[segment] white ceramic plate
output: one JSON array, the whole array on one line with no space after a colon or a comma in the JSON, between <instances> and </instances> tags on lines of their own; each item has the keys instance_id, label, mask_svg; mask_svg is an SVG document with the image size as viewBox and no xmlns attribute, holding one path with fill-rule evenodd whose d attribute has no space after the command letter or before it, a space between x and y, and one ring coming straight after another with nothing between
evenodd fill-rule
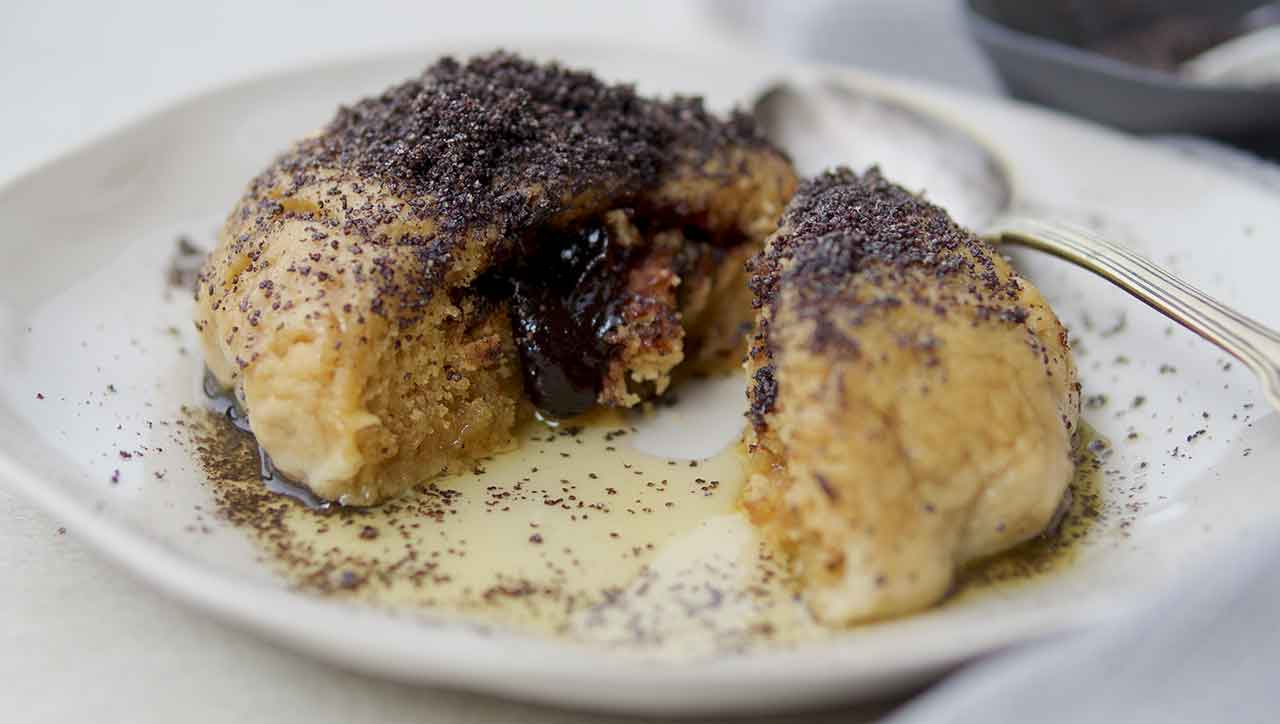
<instances>
[{"instance_id":1,"label":"white ceramic plate","mask_svg":"<svg viewBox=\"0 0 1280 724\"><path fill-rule=\"evenodd\" d=\"M1022 254L1016 260L1047 294L1077 341L1086 395L1108 398L1085 411L1088 421L1113 442L1104 497L1116 515L1077 562L1051 576L907 619L832 634L825 640L795 648L654 663L596 648L522 635L437 625L294 592L254 561L253 549L240 535L189 535L193 507L209 502L189 454L157 420L173 420L179 406L199 401L192 348L185 301L166 294L164 271L179 233L208 239L244 184L286 142L326 120L336 105L413 74L440 53L439 49L281 74L200 95L82 147L0 189L0 430L0 475L137 576L210 614L352 669L407 681L463 687L564 705L633 712L762 711L814 706L875 695L917 683L969 658L1016 642L1098 622L1142 600L1222 540L1246 535L1280 507L1280 419L1266 410L1247 371L1099 280L1047 259ZM927 87L830 71L843 82L872 87L948 117L986 141L1007 162L1019 201L1098 226L1266 323L1280 326L1275 277L1280 264L1280 203L1261 188L1097 127L1001 101L963 96ZM636 80L644 91L702 92L717 106L746 101L772 77L816 69L783 69L749 57L698 59L635 49L567 44L526 50L596 69L607 78ZM121 461L117 450L148 447L146 458Z\"/></svg>"}]
</instances>

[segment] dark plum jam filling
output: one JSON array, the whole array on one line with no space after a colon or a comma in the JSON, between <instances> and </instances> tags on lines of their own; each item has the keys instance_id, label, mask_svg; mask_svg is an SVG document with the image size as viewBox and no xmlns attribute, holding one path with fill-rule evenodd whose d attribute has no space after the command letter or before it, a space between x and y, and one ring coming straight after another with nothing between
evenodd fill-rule
<instances>
[{"instance_id":1,"label":"dark plum jam filling","mask_svg":"<svg viewBox=\"0 0 1280 724\"><path fill-rule=\"evenodd\" d=\"M530 245L533 251L517 259L480 285L488 293L509 297L514 341L520 356L526 392L536 407L551 417L564 418L582 414L596 404L611 349L608 333L621 324L629 272L644 250L621 245L603 222L595 219L573 230L554 231L555 238L540 238Z\"/></svg>"},{"instance_id":2,"label":"dark plum jam filling","mask_svg":"<svg viewBox=\"0 0 1280 724\"><path fill-rule=\"evenodd\" d=\"M633 293L628 288L630 272L652 252L652 240L661 230L681 230L685 246L673 257L674 272L681 276L701 273L723 256L724 250L745 240L731 236L713 237L697 224L666 214L647 211L643 213L628 212L628 221L635 226L642 243L626 244L616 237L602 218L594 218L568 229L545 230L530 238L512 258L483 277L474 288L485 297L509 300L514 342L520 357L526 394L545 416L562 419L585 413L595 405L602 388L615 342L610 333L623 323L624 310Z\"/></svg>"}]
</instances>

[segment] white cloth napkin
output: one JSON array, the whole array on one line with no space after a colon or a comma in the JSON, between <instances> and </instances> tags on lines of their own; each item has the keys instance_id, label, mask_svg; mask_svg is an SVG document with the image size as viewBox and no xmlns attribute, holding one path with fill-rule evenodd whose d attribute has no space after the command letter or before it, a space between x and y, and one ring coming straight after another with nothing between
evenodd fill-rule
<instances>
[{"instance_id":1,"label":"white cloth napkin","mask_svg":"<svg viewBox=\"0 0 1280 724\"><path fill-rule=\"evenodd\" d=\"M897 724L958 724L1002 722L1114 722L1174 724L1182 722L1280 722L1280 621L1280 522L1277 518L1268 536L1229 547L1208 565L1189 572L1170 592L1147 610L1138 611L1116 623L1079 636L1045 642L991 658L960 672L902 709L888 721Z\"/></svg>"}]
</instances>

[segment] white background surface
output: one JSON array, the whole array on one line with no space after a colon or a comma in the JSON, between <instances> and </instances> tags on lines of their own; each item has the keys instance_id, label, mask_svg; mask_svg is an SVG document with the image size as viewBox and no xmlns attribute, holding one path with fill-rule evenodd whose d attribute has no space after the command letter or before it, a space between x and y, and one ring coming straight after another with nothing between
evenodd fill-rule
<instances>
[{"instance_id":1,"label":"white background surface","mask_svg":"<svg viewBox=\"0 0 1280 724\"><path fill-rule=\"evenodd\" d=\"M201 2L51 3L6 0L0 19L0 138L0 183L112 127L177 99L263 71L327 59L478 35L555 37L580 34L683 45L728 37L703 5L670 2L622 3L395 3L378 0L321 0ZM152 593L78 543L77 537L0 487L0 722L196 722L523 721L597 721L597 717L544 710L464 694L402 687L348 674L286 652L210 621ZM955 4L944 0L860 0L857 25L838 27L825 20L835 2L788 3L800 34L815 39L807 44L775 24L760 39L792 52L820 52L874 68L927 76L981 91L993 89L989 76L964 40ZM810 718L814 721L859 721L889 708L883 705ZM729 12L750 17L754 10L742 6Z\"/></svg>"}]
</instances>

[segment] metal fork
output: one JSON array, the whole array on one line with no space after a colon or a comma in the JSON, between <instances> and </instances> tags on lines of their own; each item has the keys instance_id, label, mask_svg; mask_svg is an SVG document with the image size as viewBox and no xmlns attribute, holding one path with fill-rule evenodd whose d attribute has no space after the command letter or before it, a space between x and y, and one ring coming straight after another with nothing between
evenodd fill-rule
<instances>
[{"instance_id":1,"label":"metal fork","mask_svg":"<svg viewBox=\"0 0 1280 724\"><path fill-rule=\"evenodd\" d=\"M1050 254L1095 273L1241 361L1261 380L1265 396L1273 407L1280 410L1280 333L1234 310L1145 258L1117 244L1083 230L1058 222L1050 222L1017 215L999 215L987 226L983 235L991 241L1021 246Z\"/></svg>"}]
</instances>

